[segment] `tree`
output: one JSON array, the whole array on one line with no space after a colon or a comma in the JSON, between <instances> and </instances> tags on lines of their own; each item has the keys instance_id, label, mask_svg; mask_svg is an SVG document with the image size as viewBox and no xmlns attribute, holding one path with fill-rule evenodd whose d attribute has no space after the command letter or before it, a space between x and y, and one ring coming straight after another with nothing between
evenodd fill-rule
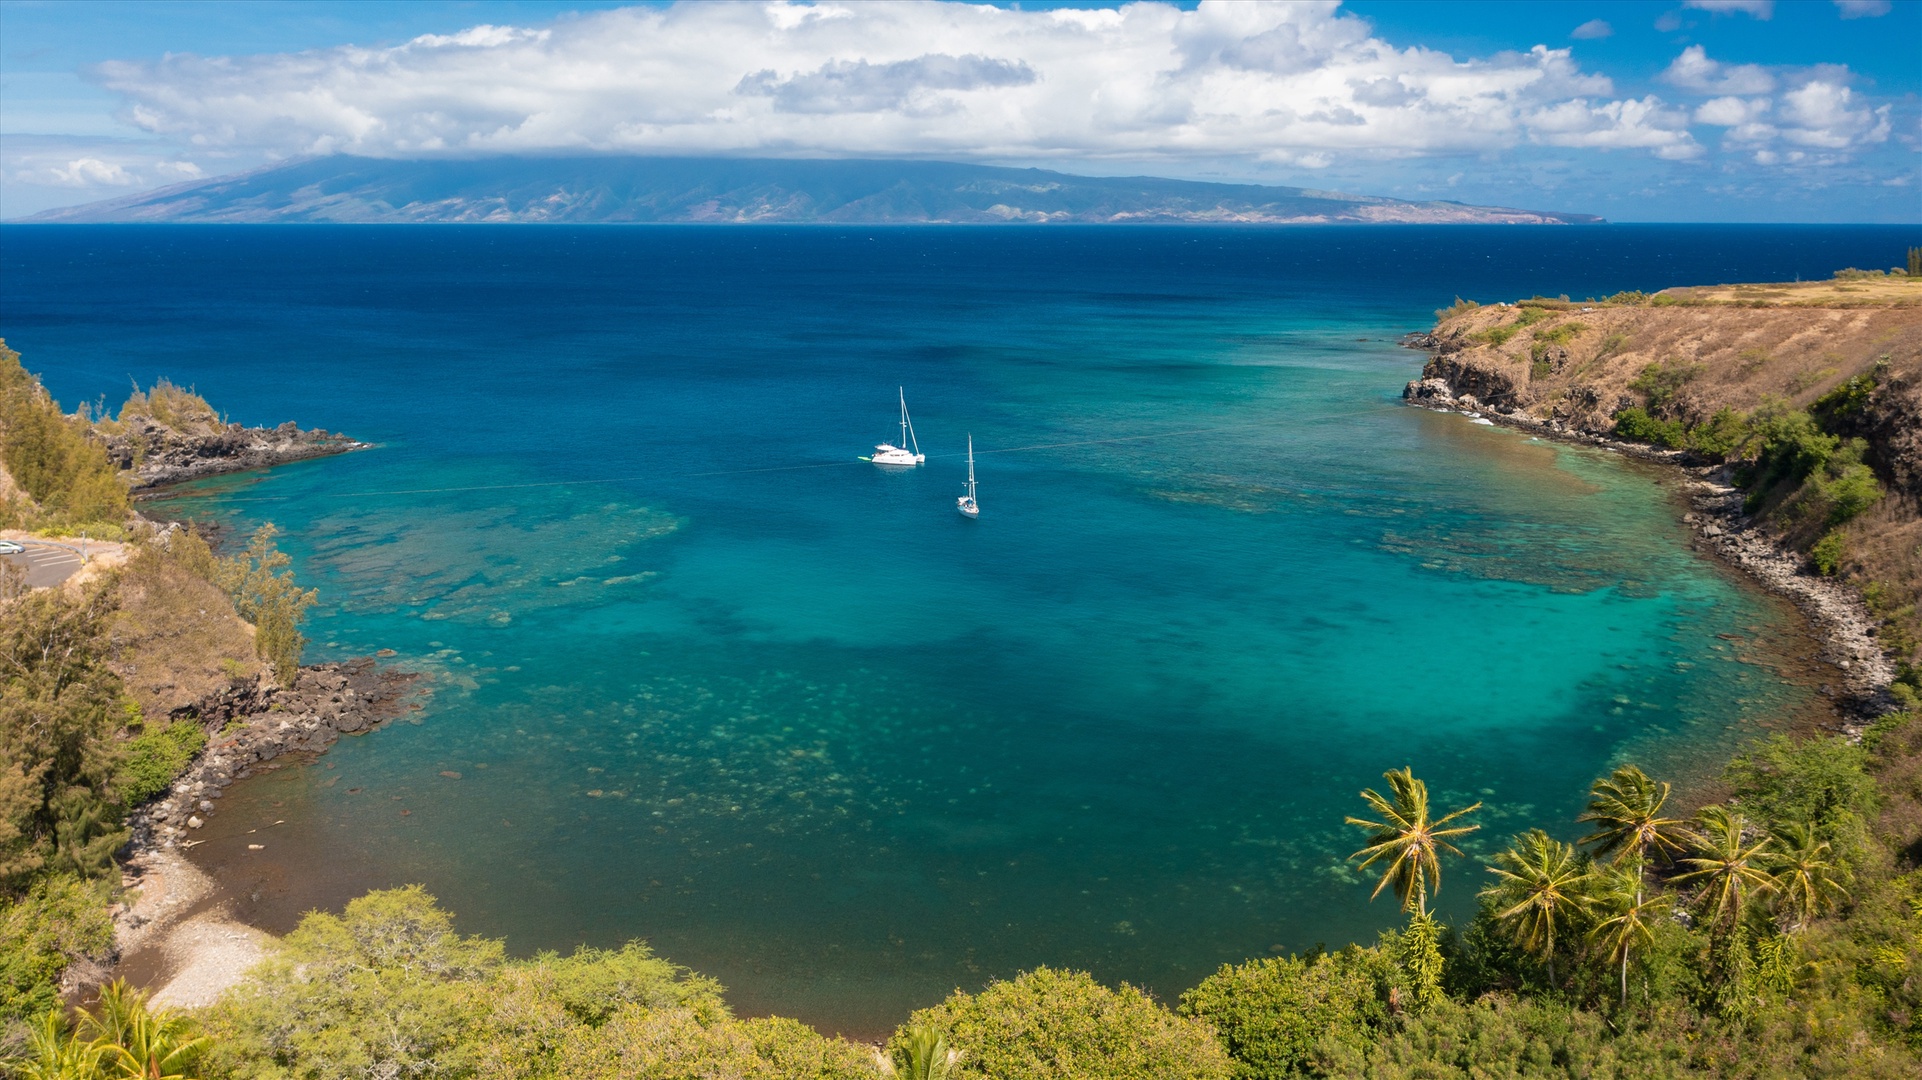
<instances>
[{"instance_id":1,"label":"tree","mask_svg":"<svg viewBox=\"0 0 1922 1080\"><path fill-rule=\"evenodd\" d=\"M1595 913L1600 919L1588 934L1589 945L1600 948L1611 965L1619 965L1621 1004L1626 1005L1628 968L1631 956L1635 951L1647 951L1654 943L1655 921L1668 912L1672 905L1672 898L1664 892L1644 899L1641 873L1618 871L1601 877L1594 891Z\"/></svg>"},{"instance_id":2,"label":"tree","mask_svg":"<svg viewBox=\"0 0 1922 1080\"><path fill-rule=\"evenodd\" d=\"M1393 800L1367 788L1360 795L1383 820L1377 822L1348 816L1346 823L1369 830L1367 846L1348 857L1361 860L1362 870L1382 861L1387 862L1370 901L1392 884L1403 909L1426 915L1427 894L1440 891L1441 875L1439 858L1442 853L1463 855L1449 840L1478 830L1480 825L1444 826L1481 808L1480 801L1430 822L1428 793L1424 782L1414 778L1410 768L1385 772Z\"/></svg>"},{"instance_id":3,"label":"tree","mask_svg":"<svg viewBox=\"0 0 1922 1080\"><path fill-rule=\"evenodd\" d=\"M1615 862L1631 861L1637 884L1635 899L1639 905L1642 897L1641 879L1646 860L1652 854L1667 859L1683 851L1686 832L1682 820L1660 816L1670 792L1670 784L1651 780L1640 768L1631 764L1619 767L1608 777L1594 781L1587 809L1576 821L1592 823L1596 830L1580 840L1581 844L1594 844L1597 856L1612 856Z\"/></svg>"},{"instance_id":4,"label":"tree","mask_svg":"<svg viewBox=\"0 0 1922 1080\"><path fill-rule=\"evenodd\" d=\"M1806 823L1788 823L1771 829L1772 849L1764 853L1764 864L1769 872L1777 916L1787 920L1786 930L1794 932L1849 897L1841 882L1847 878L1846 872L1833 857L1830 843L1817 839L1813 826Z\"/></svg>"},{"instance_id":5,"label":"tree","mask_svg":"<svg viewBox=\"0 0 1922 1080\"><path fill-rule=\"evenodd\" d=\"M1546 962L1550 983L1557 984L1554 961L1557 932L1585 914L1591 903L1586 891L1593 875L1573 845L1553 839L1540 829L1532 829L1495 857L1498 865L1487 868L1500 879L1481 893L1496 906L1496 919L1507 926L1517 945Z\"/></svg>"},{"instance_id":6,"label":"tree","mask_svg":"<svg viewBox=\"0 0 1922 1080\"><path fill-rule=\"evenodd\" d=\"M945 1034L950 1049L959 1052L963 1074L1005 1080L1229 1080L1232 1062L1208 1025L1173 1014L1140 990L1125 984L1111 989L1085 973L1040 967L1008 981L995 981L975 995L957 991L939 1005L915 1011L890 1042L889 1051L899 1053L912 1027L925 1026Z\"/></svg>"},{"instance_id":7,"label":"tree","mask_svg":"<svg viewBox=\"0 0 1922 1080\"><path fill-rule=\"evenodd\" d=\"M219 563L215 569L214 583L229 593L240 616L256 625L255 640L256 654L273 665L276 677L284 686L293 683L306 640L297 627L318 596L317 591L300 589L289 566L292 560L273 545L278 529L269 522L254 533L245 552Z\"/></svg>"},{"instance_id":8,"label":"tree","mask_svg":"<svg viewBox=\"0 0 1922 1080\"><path fill-rule=\"evenodd\" d=\"M144 995L117 979L103 988L95 1012L82 1018L79 1034L93 1036L90 1045L99 1055L99 1070L103 1077L132 1080L194 1080L197 1063L212 1044L189 1019L165 1009L150 1009Z\"/></svg>"},{"instance_id":9,"label":"tree","mask_svg":"<svg viewBox=\"0 0 1922 1080\"><path fill-rule=\"evenodd\" d=\"M904 1027L898 1039L893 1063L896 1067L896 1074L906 1080L947 1080L955 1075L955 1067L961 1055L948 1047L946 1038L939 1030L927 1025L912 1024Z\"/></svg>"},{"instance_id":10,"label":"tree","mask_svg":"<svg viewBox=\"0 0 1922 1080\"><path fill-rule=\"evenodd\" d=\"M1743 837L1749 826L1745 818L1723 806L1717 805L1706 808L1700 816L1701 830L1695 838L1698 854L1680 861L1691 870L1674 878L1677 884L1699 882L1705 885L1701 903L1709 914L1711 925L1733 929L1746 911L1748 903L1757 895L1771 892L1776 885L1764 867L1769 840L1765 837L1751 844Z\"/></svg>"}]
</instances>

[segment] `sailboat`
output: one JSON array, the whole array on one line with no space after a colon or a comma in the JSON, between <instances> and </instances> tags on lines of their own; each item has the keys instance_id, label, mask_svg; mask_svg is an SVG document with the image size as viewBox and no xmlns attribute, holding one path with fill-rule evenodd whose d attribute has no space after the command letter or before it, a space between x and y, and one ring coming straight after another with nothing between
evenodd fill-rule
<instances>
[{"instance_id":1,"label":"sailboat","mask_svg":"<svg viewBox=\"0 0 1922 1080\"><path fill-rule=\"evenodd\" d=\"M957 507L960 514L971 519L978 517L979 511L976 495L976 483L974 471L974 458L972 448L971 432L968 438L968 468L967 495L957 498Z\"/></svg>"},{"instance_id":2,"label":"sailboat","mask_svg":"<svg viewBox=\"0 0 1922 1080\"><path fill-rule=\"evenodd\" d=\"M915 438L905 401L904 389L898 388L900 399L901 446L887 443L878 444L873 455L866 459L877 465L900 466L917 466L925 462L925 455L918 451L918 442Z\"/></svg>"}]
</instances>

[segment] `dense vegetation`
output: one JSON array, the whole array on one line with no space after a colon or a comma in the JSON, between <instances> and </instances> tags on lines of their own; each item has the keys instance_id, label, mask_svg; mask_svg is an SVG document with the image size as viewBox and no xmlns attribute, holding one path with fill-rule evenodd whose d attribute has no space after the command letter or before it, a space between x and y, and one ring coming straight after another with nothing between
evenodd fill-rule
<instances>
[{"instance_id":1,"label":"dense vegetation","mask_svg":"<svg viewBox=\"0 0 1922 1080\"><path fill-rule=\"evenodd\" d=\"M0 574L0 881L0 1023L17 1027L54 1006L60 973L75 959L108 955L113 939L106 907L120 888L114 857L128 839L126 813L164 791L204 747L208 734L192 716L177 719L155 688L253 678L261 658L284 681L292 677L303 642L297 626L315 595L297 587L268 526L255 535L245 552L221 559L193 532L158 532L130 513L125 486L82 414L65 416L12 352L0 347L0 457L20 490L5 501L8 524L125 538L131 552L124 565L61 589L26 590L12 572ZM157 407L178 418L212 413L196 398L163 384L123 409L123 416L147 415ZM130 686L120 672L144 672L141 687Z\"/></svg>"},{"instance_id":2,"label":"dense vegetation","mask_svg":"<svg viewBox=\"0 0 1922 1080\"><path fill-rule=\"evenodd\" d=\"M19 354L0 341L0 459L19 491L0 490L0 528L29 528L68 534L85 531L96 537L119 538L131 512L126 488L112 464L92 440L89 422L82 416L66 416L37 380L21 366Z\"/></svg>"},{"instance_id":3,"label":"dense vegetation","mask_svg":"<svg viewBox=\"0 0 1922 1080\"><path fill-rule=\"evenodd\" d=\"M1479 912L1461 928L1443 928L1424 910L1476 808L1434 814L1424 784L1404 769L1389 773L1386 794L1369 793L1364 860L1409 916L1375 945L1226 965L1168 1008L1137 989L1106 987L1082 973L1041 968L918 1011L878 1050L822 1036L790 1020L733 1018L717 984L652 955L643 944L512 961L497 941L462 936L428 895L416 888L368 894L337 915L312 914L242 986L199 1015L149 1017L182 1046L181 1075L216 1077L728 1077L834 1079L890 1075L1007 1080L1364 1077L1901 1077L1922 1069L1922 875L1912 860L1922 829L1922 716L1887 716L1858 744L1836 736L1764 741L1730 763L1727 800L1682 815L1666 785L1627 765L1596 781L1580 820L1516 835L1485 869ZM143 1050L107 1045L102 1015L73 1024L58 1011L25 1013L35 1034L19 1048L26 1076L107 1077ZM127 1009L124 993L102 1008Z\"/></svg>"}]
</instances>

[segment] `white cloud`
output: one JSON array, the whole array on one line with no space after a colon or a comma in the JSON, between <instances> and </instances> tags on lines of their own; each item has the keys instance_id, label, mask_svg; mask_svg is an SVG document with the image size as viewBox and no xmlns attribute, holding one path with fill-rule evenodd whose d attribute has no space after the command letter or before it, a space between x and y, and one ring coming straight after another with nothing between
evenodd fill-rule
<instances>
[{"instance_id":1,"label":"white cloud","mask_svg":"<svg viewBox=\"0 0 1922 1080\"><path fill-rule=\"evenodd\" d=\"M1766 69L1758 65L1727 65L1709 58L1703 45L1692 45L1685 48L1662 74L1663 80L1683 89L1704 93L1728 95L1735 94L1741 95L1767 93L1775 88L1775 79Z\"/></svg>"},{"instance_id":2,"label":"white cloud","mask_svg":"<svg viewBox=\"0 0 1922 1080\"><path fill-rule=\"evenodd\" d=\"M1190 12L1162 3L1134 3L1117 9L1032 11L955 3L804 5L776 1L624 9L566 18L540 30L488 25L386 48L346 46L291 54L206 58L189 55L101 65L96 78L125 97L124 117L145 130L209 150L296 154L341 152L396 157L552 152L924 156L1009 160L1244 160L1324 167L1332 162L1496 150L1521 144L1640 148L1670 158L1699 152L1679 116L1655 98L1616 101L1610 79L1581 70L1568 51L1543 48L1464 59L1421 47L1397 49L1332 0L1293 4L1204 3ZM1748 67L1724 68L1703 56L1704 80L1733 95L1753 81Z\"/></svg>"},{"instance_id":3,"label":"white cloud","mask_svg":"<svg viewBox=\"0 0 1922 1080\"><path fill-rule=\"evenodd\" d=\"M1614 32L1612 26L1607 21L1597 18L1585 22L1574 29L1570 34L1571 38L1579 40L1589 40L1604 39L1612 36Z\"/></svg>"},{"instance_id":4,"label":"white cloud","mask_svg":"<svg viewBox=\"0 0 1922 1080\"><path fill-rule=\"evenodd\" d=\"M1839 10L1840 17L1844 19L1873 18L1888 14L1893 9L1890 0L1834 0L1836 6Z\"/></svg>"},{"instance_id":5,"label":"white cloud","mask_svg":"<svg viewBox=\"0 0 1922 1080\"><path fill-rule=\"evenodd\" d=\"M199 164L173 155L168 148L108 138L28 136L8 136L0 160L0 179L10 185L20 184L54 188L92 190L145 187L197 179L206 174Z\"/></svg>"},{"instance_id":6,"label":"white cloud","mask_svg":"<svg viewBox=\"0 0 1922 1080\"><path fill-rule=\"evenodd\" d=\"M1844 150L1886 141L1890 132L1889 105L1873 108L1858 105L1851 88L1838 82L1816 79L1782 95L1783 139L1797 145L1832 150Z\"/></svg>"},{"instance_id":7,"label":"white cloud","mask_svg":"<svg viewBox=\"0 0 1922 1080\"><path fill-rule=\"evenodd\" d=\"M1597 105L1578 99L1538 111L1529 118L1532 135L1540 142L1556 146L1607 149L1648 149L1663 159L1684 160L1699 156L1703 150L1687 130L1688 114L1665 106L1658 98L1651 96L1638 100L1615 101Z\"/></svg>"},{"instance_id":8,"label":"white cloud","mask_svg":"<svg viewBox=\"0 0 1922 1080\"><path fill-rule=\"evenodd\" d=\"M1707 11L1713 14L1745 14L1757 19L1766 21L1772 18L1774 4L1773 0L1684 0L1683 7Z\"/></svg>"},{"instance_id":9,"label":"white cloud","mask_svg":"<svg viewBox=\"0 0 1922 1080\"><path fill-rule=\"evenodd\" d=\"M1713 99L1698 106L1693 116L1697 122L1726 128L1725 145L1742 146L1768 143L1779 133L1777 128L1763 120L1773 108L1773 102L1767 98L1744 99L1730 96Z\"/></svg>"}]
</instances>

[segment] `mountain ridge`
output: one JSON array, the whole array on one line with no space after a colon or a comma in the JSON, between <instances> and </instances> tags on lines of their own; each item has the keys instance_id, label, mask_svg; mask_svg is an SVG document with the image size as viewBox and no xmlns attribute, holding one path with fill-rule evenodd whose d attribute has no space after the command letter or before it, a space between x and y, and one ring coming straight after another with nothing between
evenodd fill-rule
<instances>
[{"instance_id":1,"label":"mountain ridge","mask_svg":"<svg viewBox=\"0 0 1922 1080\"><path fill-rule=\"evenodd\" d=\"M304 159L29 216L16 223L426 223L837 224L1597 224L1599 216L1434 201L1422 202L1285 187L1137 177L1086 177L1050 171L932 161L817 159L578 157L394 160L337 155Z\"/></svg>"}]
</instances>

